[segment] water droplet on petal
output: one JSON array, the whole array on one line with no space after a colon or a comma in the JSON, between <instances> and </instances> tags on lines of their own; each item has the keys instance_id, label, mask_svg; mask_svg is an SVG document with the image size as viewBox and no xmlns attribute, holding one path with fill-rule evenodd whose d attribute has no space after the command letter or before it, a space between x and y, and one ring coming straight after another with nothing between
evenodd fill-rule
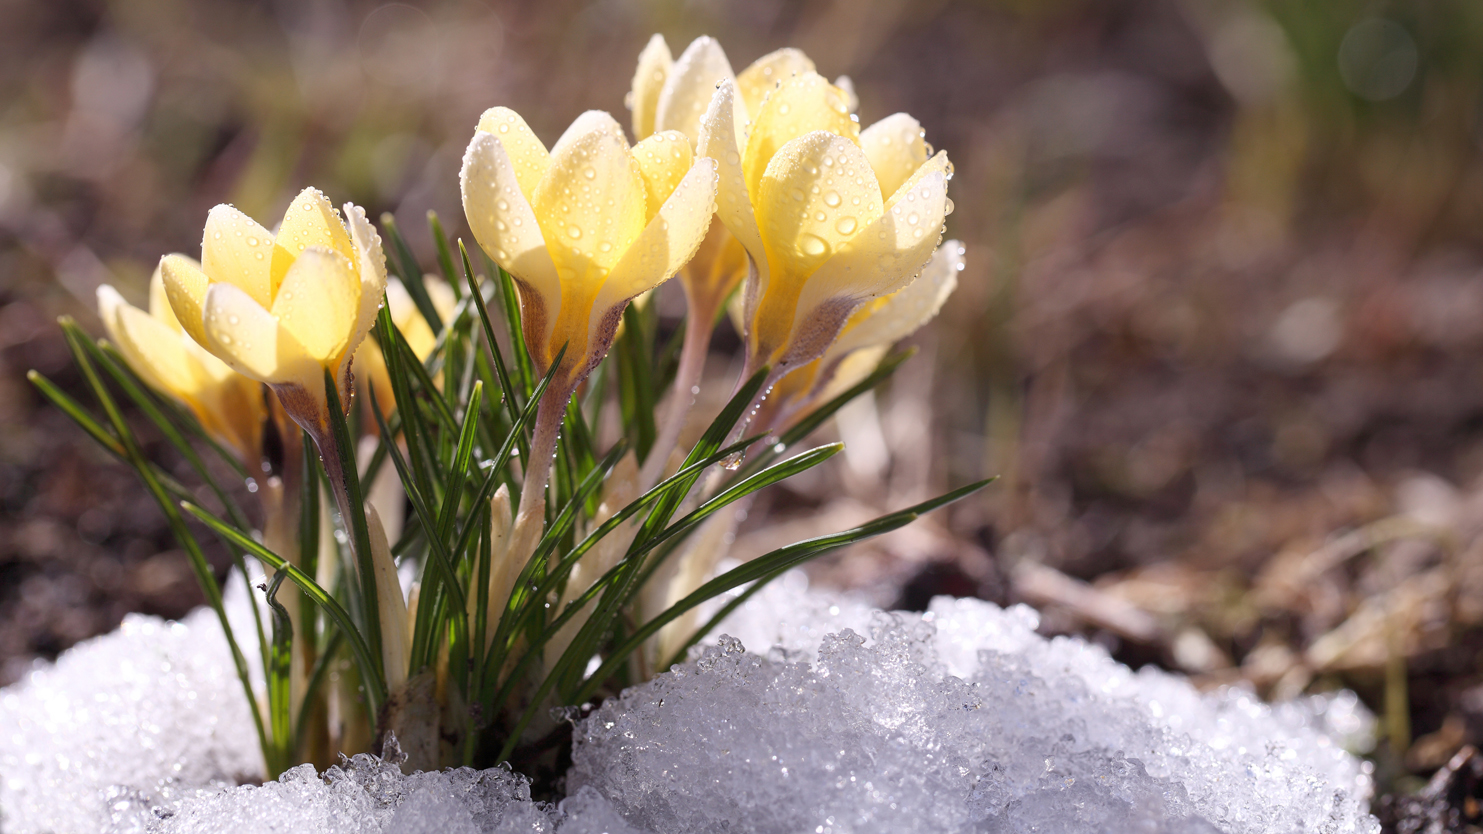
<instances>
[{"instance_id":1,"label":"water droplet on petal","mask_svg":"<svg viewBox=\"0 0 1483 834\"><path fill-rule=\"evenodd\" d=\"M229 324L235 326L240 324L240 318L236 315L229 315L228 320Z\"/></svg>"},{"instance_id":2,"label":"water droplet on petal","mask_svg":"<svg viewBox=\"0 0 1483 834\"><path fill-rule=\"evenodd\" d=\"M830 191L823 196L823 199L826 204L831 207L836 207L840 205L841 201L840 195L834 191Z\"/></svg>"},{"instance_id":3,"label":"water droplet on petal","mask_svg":"<svg viewBox=\"0 0 1483 834\"><path fill-rule=\"evenodd\" d=\"M574 239L580 239L582 236L582 231L578 226L572 225L566 230L569 236Z\"/></svg>"},{"instance_id":4,"label":"water droplet on petal","mask_svg":"<svg viewBox=\"0 0 1483 834\"><path fill-rule=\"evenodd\" d=\"M811 256L819 256L825 254L829 248L827 242L817 236L806 233L800 236L800 247L803 252Z\"/></svg>"},{"instance_id":5,"label":"water droplet on petal","mask_svg":"<svg viewBox=\"0 0 1483 834\"><path fill-rule=\"evenodd\" d=\"M839 219L836 224L836 230L839 234L846 235L850 234L856 229L857 223L856 218L847 216Z\"/></svg>"}]
</instances>

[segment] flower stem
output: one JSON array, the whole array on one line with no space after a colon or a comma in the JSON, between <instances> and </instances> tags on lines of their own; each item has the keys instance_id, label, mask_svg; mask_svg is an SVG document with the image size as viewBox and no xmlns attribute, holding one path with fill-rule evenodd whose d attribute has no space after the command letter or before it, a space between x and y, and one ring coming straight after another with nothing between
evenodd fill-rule
<instances>
[{"instance_id":1,"label":"flower stem","mask_svg":"<svg viewBox=\"0 0 1483 834\"><path fill-rule=\"evenodd\" d=\"M544 524L546 489L560 431L568 404L575 389L573 385L553 386L548 386L537 407L534 430L528 459L524 462L525 470L520 499L511 541L510 554L521 565L533 552Z\"/></svg>"},{"instance_id":2,"label":"flower stem","mask_svg":"<svg viewBox=\"0 0 1483 834\"><path fill-rule=\"evenodd\" d=\"M662 427L641 471L640 483L643 491L652 486L664 475L669 457L677 443L689 412L695 403L713 331L716 311L712 309L701 309L696 297L689 297L685 335L672 393Z\"/></svg>"}]
</instances>

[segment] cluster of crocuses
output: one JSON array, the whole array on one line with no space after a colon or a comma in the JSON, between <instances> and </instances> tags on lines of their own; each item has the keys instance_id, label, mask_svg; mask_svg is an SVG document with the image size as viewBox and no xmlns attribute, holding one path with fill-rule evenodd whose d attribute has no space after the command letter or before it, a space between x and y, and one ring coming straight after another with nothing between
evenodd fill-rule
<instances>
[{"instance_id":1,"label":"cluster of crocuses","mask_svg":"<svg viewBox=\"0 0 1483 834\"><path fill-rule=\"evenodd\" d=\"M494 563L489 572L489 605L501 609L549 521L545 503L552 461L570 400L606 356L632 301L678 275L688 303L687 330L655 440L642 462L630 454L609 472L595 526L682 465L677 443L696 399L714 324L726 304L746 343L741 380L763 379L731 437L782 429L871 371L890 346L932 317L954 287L963 251L954 241L939 248L952 169L944 152L933 153L918 122L906 114L891 115L861 130L849 79L829 83L797 49L776 50L736 75L716 40L700 37L675 59L657 34L639 56L630 103L634 142L606 112L586 111L548 148L514 111L498 106L484 113L464 156L461 178L464 211L473 237L518 289L520 327L533 369L548 382L536 408L516 509L503 488L492 498ZM312 187L296 197L274 232L226 204L210 210L199 262L181 254L166 255L152 279L148 311L131 307L110 286L99 289L100 314L117 349L145 382L185 405L206 432L258 472L266 424L280 444L294 439L287 417L317 446L353 552L345 572L367 585L385 689L393 698L420 670L408 668L407 646L416 612L398 586L386 529L395 537L405 497L366 503L353 488L355 456L334 429L338 409L348 413L358 379L387 410L395 400L378 344L366 340L385 300L394 323L421 360L437 353L435 330L396 279L388 279L381 238L360 208L346 203L342 213ZM714 528L650 581L641 598L656 609L696 590L713 569L735 516L721 514ZM295 562L296 486L269 477L262 492L265 546ZM559 599L573 600L622 557L635 527L621 526L574 567ZM311 647L295 645L292 688L298 699L317 664ZM694 623L679 621L652 644L655 659L686 642ZM453 315L453 293L428 279L440 317ZM560 653L583 619L577 618L545 646L547 658ZM349 535L353 517L362 517L369 539Z\"/></svg>"}]
</instances>

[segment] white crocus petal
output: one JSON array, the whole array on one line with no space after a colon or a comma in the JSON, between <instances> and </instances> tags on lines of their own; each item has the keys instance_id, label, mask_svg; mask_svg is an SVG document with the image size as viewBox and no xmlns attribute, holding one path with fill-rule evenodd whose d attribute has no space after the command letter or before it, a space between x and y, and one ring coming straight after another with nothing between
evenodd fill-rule
<instances>
[{"instance_id":1,"label":"white crocus petal","mask_svg":"<svg viewBox=\"0 0 1483 834\"><path fill-rule=\"evenodd\" d=\"M940 153L897 191L879 219L859 232L816 271L800 293L794 327L798 327L807 313L833 299L862 299L896 291L911 281L925 264L939 241L946 212L946 156Z\"/></svg>"},{"instance_id":2,"label":"white crocus petal","mask_svg":"<svg viewBox=\"0 0 1483 834\"><path fill-rule=\"evenodd\" d=\"M644 228L636 240L630 245L605 282L594 303L591 326L594 340L600 319L621 303L660 284L691 259L704 237L712 218L711 208L716 198L716 167L713 159L703 158L696 161L655 216Z\"/></svg>"},{"instance_id":3,"label":"white crocus petal","mask_svg":"<svg viewBox=\"0 0 1483 834\"><path fill-rule=\"evenodd\" d=\"M949 240L941 244L916 280L867 309L858 312L836 342L825 352L824 365L857 350L878 345L890 345L910 335L934 317L957 286L957 277L964 264L963 247L959 241Z\"/></svg>"},{"instance_id":4,"label":"white crocus petal","mask_svg":"<svg viewBox=\"0 0 1483 834\"><path fill-rule=\"evenodd\" d=\"M879 181L883 197L891 197L929 158L920 123L907 113L896 113L875 123L861 132L861 145Z\"/></svg>"},{"instance_id":5,"label":"white crocus petal","mask_svg":"<svg viewBox=\"0 0 1483 834\"><path fill-rule=\"evenodd\" d=\"M662 35L656 33L640 53L631 86L629 105L632 111L632 128L636 140L642 140L655 132L655 121L659 99L673 62L670 50Z\"/></svg>"},{"instance_id":6,"label":"white crocus petal","mask_svg":"<svg viewBox=\"0 0 1483 834\"><path fill-rule=\"evenodd\" d=\"M297 383L306 386L318 378L320 366L276 319L244 291L232 284L216 283L207 290L204 308L204 329L207 348L240 373L268 384Z\"/></svg>"},{"instance_id":7,"label":"white crocus petal","mask_svg":"<svg viewBox=\"0 0 1483 834\"><path fill-rule=\"evenodd\" d=\"M675 62L669 73L659 97L654 126L655 131L677 130L689 137L698 137L701 119L706 112L717 85L723 82L735 82L736 78L724 52L713 37L701 37L694 40ZM745 105L740 103L733 111L738 136L744 130L747 116Z\"/></svg>"},{"instance_id":8,"label":"white crocus petal","mask_svg":"<svg viewBox=\"0 0 1483 834\"><path fill-rule=\"evenodd\" d=\"M254 220L230 205L222 204L210 209L203 235L201 270L215 282L224 282L237 286L265 308L272 303L271 268L275 237Z\"/></svg>"},{"instance_id":9,"label":"white crocus petal","mask_svg":"<svg viewBox=\"0 0 1483 834\"><path fill-rule=\"evenodd\" d=\"M515 171L502 144L496 136L480 131L475 134L466 152L461 173L461 185L464 209L472 233L483 249L522 285L522 298L527 306L539 296L540 312L528 311L526 315L538 315L541 324L533 329L527 321L528 334L540 337L532 344L544 344L560 311L562 285L531 205L519 186Z\"/></svg>"},{"instance_id":10,"label":"white crocus petal","mask_svg":"<svg viewBox=\"0 0 1483 834\"><path fill-rule=\"evenodd\" d=\"M323 363L336 362L348 349L359 312L361 288L354 264L342 254L326 248L312 247L301 252L288 271L271 309L272 315L289 331L308 354Z\"/></svg>"},{"instance_id":11,"label":"white crocus petal","mask_svg":"<svg viewBox=\"0 0 1483 834\"><path fill-rule=\"evenodd\" d=\"M357 255L359 289L358 308L347 349L353 352L365 338L374 324L387 285L387 275L381 237L366 216L363 208L347 202L344 207L353 246Z\"/></svg>"},{"instance_id":12,"label":"white crocus petal","mask_svg":"<svg viewBox=\"0 0 1483 834\"><path fill-rule=\"evenodd\" d=\"M702 122L699 135L697 156L713 158L717 167L718 182L717 215L751 256L757 273L756 280L747 282L748 296L743 302L748 320L754 311L756 301L766 289L769 274L759 229L745 182L741 162L739 136L733 118L736 94L735 85L727 83L717 88Z\"/></svg>"}]
</instances>

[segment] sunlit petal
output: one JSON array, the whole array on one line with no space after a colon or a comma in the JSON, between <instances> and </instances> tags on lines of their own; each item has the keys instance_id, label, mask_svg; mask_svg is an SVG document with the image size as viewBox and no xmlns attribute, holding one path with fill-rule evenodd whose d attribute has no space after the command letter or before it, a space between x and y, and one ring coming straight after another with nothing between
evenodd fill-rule
<instances>
[{"instance_id":1,"label":"sunlit petal","mask_svg":"<svg viewBox=\"0 0 1483 834\"><path fill-rule=\"evenodd\" d=\"M908 114L898 113L879 121L862 131L860 138L862 147L877 177L884 197L889 197L927 161L929 156L920 123Z\"/></svg>"},{"instance_id":2,"label":"sunlit petal","mask_svg":"<svg viewBox=\"0 0 1483 834\"><path fill-rule=\"evenodd\" d=\"M640 53L632 82L629 104L632 111L632 127L635 139L641 140L653 134L659 98L673 62L669 48L662 35L656 33Z\"/></svg>"},{"instance_id":3,"label":"sunlit petal","mask_svg":"<svg viewBox=\"0 0 1483 834\"><path fill-rule=\"evenodd\" d=\"M303 190L292 202L285 214L274 241L271 269L271 289L274 299L296 257L310 247L320 247L332 250L351 260L356 258L352 242L343 222L334 207L320 191L311 187Z\"/></svg>"},{"instance_id":4,"label":"sunlit petal","mask_svg":"<svg viewBox=\"0 0 1483 834\"><path fill-rule=\"evenodd\" d=\"M343 254L317 245L301 252L289 270L270 312L310 356L328 362L337 361L345 352L354 333L360 298L360 282L353 262Z\"/></svg>"},{"instance_id":5,"label":"sunlit petal","mask_svg":"<svg viewBox=\"0 0 1483 834\"><path fill-rule=\"evenodd\" d=\"M520 191L527 196L531 194L549 166L549 152L518 113L506 107L495 107L483 112L476 130L493 135L503 147L513 171Z\"/></svg>"},{"instance_id":6,"label":"sunlit petal","mask_svg":"<svg viewBox=\"0 0 1483 834\"><path fill-rule=\"evenodd\" d=\"M701 37L694 40L674 63L669 72L659 99L655 121L655 130L677 130L689 137L697 137L701 120L719 83L736 80L729 61L718 43L711 37ZM745 124L746 112L743 108L737 108L738 128Z\"/></svg>"},{"instance_id":7,"label":"sunlit petal","mask_svg":"<svg viewBox=\"0 0 1483 834\"><path fill-rule=\"evenodd\" d=\"M744 70L737 78L738 91L749 113L759 113L766 95L776 89L781 82L797 74L815 72L815 64L802 51L794 48L781 48L760 58Z\"/></svg>"},{"instance_id":8,"label":"sunlit petal","mask_svg":"<svg viewBox=\"0 0 1483 834\"><path fill-rule=\"evenodd\" d=\"M654 134L637 144L632 150L632 156L637 162L646 189L646 221L653 219L680 181L692 167L693 153L686 137L677 131L665 131Z\"/></svg>"},{"instance_id":9,"label":"sunlit petal","mask_svg":"<svg viewBox=\"0 0 1483 834\"><path fill-rule=\"evenodd\" d=\"M174 315L186 333L199 343L205 346L206 340L203 322L203 313L205 298L210 281L197 262L183 255L171 254L162 258L159 267L164 293Z\"/></svg>"},{"instance_id":10,"label":"sunlit petal","mask_svg":"<svg viewBox=\"0 0 1483 834\"><path fill-rule=\"evenodd\" d=\"M273 236L256 221L229 205L222 204L215 207L209 212L203 236L201 268L215 282L224 282L237 286L265 308L272 303L271 265L274 246Z\"/></svg>"}]
</instances>

